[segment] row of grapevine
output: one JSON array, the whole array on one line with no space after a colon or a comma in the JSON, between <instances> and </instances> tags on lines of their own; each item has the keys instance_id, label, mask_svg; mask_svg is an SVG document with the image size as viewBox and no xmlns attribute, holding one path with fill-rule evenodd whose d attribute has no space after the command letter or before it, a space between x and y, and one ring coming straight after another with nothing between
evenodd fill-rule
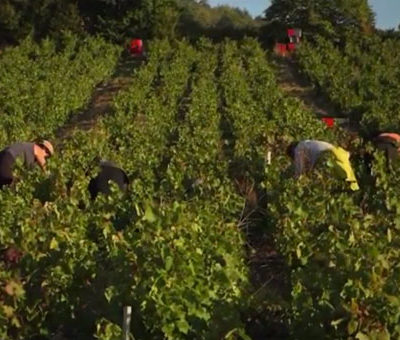
<instances>
[{"instance_id":1,"label":"row of grapevine","mask_svg":"<svg viewBox=\"0 0 400 340\"><path fill-rule=\"evenodd\" d=\"M51 136L54 131L65 123L71 115L86 106L96 85L108 78L114 70L121 51L120 47L110 44L100 38L90 38L82 39L70 34L65 34L60 44L50 40L45 40L39 44L27 39L17 47L5 49L1 55L0 62L0 113L2 117L0 125L2 132L0 136L0 143L4 144L17 140L28 140L41 136Z\"/></svg>"},{"instance_id":2,"label":"row of grapevine","mask_svg":"<svg viewBox=\"0 0 400 340\"><path fill-rule=\"evenodd\" d=\"M290 336L294 338L341 338L352 337L378 339L398 336L398 316L396 304L398 292L395 288L397 258L399 254L395 248L397 242L395 234L397 215L396 180L397 172L387 175L382 156L377 154L374 163L374 176L369 176L361 161L357 159L359 145L357 140L347 146L354 152L353 163L357 170L357 174L363 185L363 192L355 193L348 192L344 181L340 181L333 172L328 158L328 168L320 167L310 178L290 179L289 160L282 150L291 140L311 138L322 139L341 145L348 139L342 131L328 131L293 99L284 97L279 91L265 56L257 46L247 49L244 43L243 65L233 58L226 64L229 70L225 75L231 77L226 84L240 83L240 96L230 95L233 104L227 109L236 139L235 154L245 154L253 165L258 163L257 154L251 154L255 144L261 148L260 155L267 142L256 140L262 131L268 135L275 155L271 165L265 171L264 186L267 190L267 219L265 223L265 232L271 225L274 229L275 244L289 265L292 288L288 320ZM231 57L239 48L232 48ZM240 131L251 131L251 138L247 134ZM248 100L251 92L254 100ZM239 147L245 146L244 153Z\"/></svg>"},{"instance_id":3,"label":"row of grapevine","mask_svg":"<svg viewBox=\"0 0 400 340\"><path fill-rule=\"evenodd\" d=\"M218 48L207 41L203 41L198 47L203 56L208 54L208 58L199 59L196 63L192 77L190 94L184 104L185 115L179 121L177 133L177 141L169 150L170 157L164 189L168 195L173 194L177 197L188 198L195 193L201 197L208 197L216 195L232 194L229 180L226 176L228 170L228 164L222 157L221 152L222 148L221 141L219 102L215 73L218 67L217 60ZM222 189L226 189L228 191L217 193Z\"/></svg>"},{"instance_id":4,"label":"row of grapevine","mask_svg":"<svg viewBox=\"0 0 400 340\"><path fill-rule=\"evenodd\" d=\"M143 305L140 311L149 331L156 337L158 332L171 339L188 338L217 338L231 329L238 321L238 300L241 296L241 286L246 277L241 250L234 246L242 242L232 217L227 216L228 207L221 200L223 194L235 195L223 189L221 171L217 177L206 164L202 166L212 154L208 143L218 147L218 125L210 125L206 122L218 123L218 115L216 111L213 70L213 62L207 56L211 47L207 45L194 52L183 44L175 48L176 61L169 62L171 73L162 72L163 77L159 83L165 84L165 98L160 90L155 89L155 95L174 105L151 112L147 106L145 115L136 136L125 141L130 144L128 149L151 148L130 157L129 161L137 169L137 157L144 157L138 181L134 185L133 190L142 199L147 196L154 197L160 202L158 208L165 216L158 216L166 222L161 223L160 238L150 237L145 231L137 245L139 249L146 248L146 255L141 259L147 262L151 258L159 259L167 268L166 272L148 263L147 268L132 290L141 292L137 305ZM180 86L176 72L184 65L191 73ZM194 197L187 196L185 180L196 183ZM209 129L214 129L213 140L206 139ZM154 157L149 157L156 146L160 147ZM130 125L125 133L132 133L136 127ZM180 220L169 228L171 218ZM151 176L142 180L145 169ZM152 129L148 135L142 133L148 128ZM218 159L212 159L214 167ZM233 201L228 206L236 207ZM109 120L107 126L114 125ZM204 107L210 115L205 114ZM157 142L156 138L164 138ZM187 204L185 198L190 198Z\"/></svg>"},{"instance_id":5,"label":"row of grapevine","mask_svg":"<svg viewBox=\"0 0 400 340\"><path fill-rule=\"evenodd\" d=\"M157 110L151 110L148 104L139 126L133 125L125 127L126 131L118 131L118 135L123 135L126 149L136 152L123 160L125 168L142 169L132 188L141 201L146 197L155 197L159 202L159 209L164 216L157 217L164 220L162 229L158 231L160 238L149 237L145 230L137 245L138 249L146 249L140 261L146 261L146 271L141 272L141 278L132 289L140 300L134 305L141 306L140 311L149 332L156 338L161 330L164 336L175 339L197 337L201 338L216 337L228 331L233 318L237 316L237 300L241 293L240 284L244 277L244 271L240 249L233 248L232 244L242 243L235 227L234 221L223 214L228 209L220 203L219 197L212 196L207 199L192 198L187 204L182 199L185 183L181 179L182 173L189 177L191 173L175 166L184 166L182 157L188 156L186 167L195 167L195 161L206 161L201 149L193 149L193 143L188 140L188 129L201 127L191 125L190 121L200 114L203 119L210 119L196 105L208 105L212 110L212 103L205 101L205 91L209 91L212 86L212 66L207 64L206 49L200 54L192 50L184 43L174 49L175 59L169 62L169 69L160 72L162 79L155 83L164 87L154 89L153 95L162 101ZM150 259L156 259L165 264L167 271L163 271L159 266L151 266ZM202 176L205 189L214 178ZM179 70L185 70L185 78L179 78ZM207 143L203 136L198 135L199 143ZM173 217L181 222L165 222ZM113 126L112 116L106 125ZM134 133L133 138L124 138ZM209 73L205 71L211 66ZM206 125L207 130L212 126ZM207 73L211 78L207 80ZM220 187L217 182L214 186Z\"/></svg>"},{"instance_id":6,"label":"row of grapevine","mask_svg":"<svg viewBox=\"0 0 400 340\"><path fill-rule=\"evenodd\" d=\"M298 60L304 72L318 88L324 94L337 106L339 115L346 115L357 121L361 120L362 128L367 132L373 133L379 130L397 130L399 125L397 99L400 93L398 67L394 64L400 52L400 45L398 41L390 39L384 40L377 36L357 38L349 37L342 48L335 46L333 42L318 37L315 43L304 43L298 53Z\"/></svg>"},{"instance_id":7,"label":"row of grapevine","mask_svg":"<svg viewBox=\"0 0 400 340\"><path fill-rule=\"evenodd\" d=\"M279 308L291 338L359 338L382 339L399 336L397 278L399 213L396 189L399 176L396 171L388 175L384 170L384 158L377 154L373 163L374 176L368 176L361 161L354 161L362 189L358 193L349 192L345 182L337 179L331 167L318 166L311 176L294 180L285 148L293 139L318 138L342 145L347 136L343 131L329 131L294 99L285 97L279 90L270 64L259 44L248 38L240 43L227 41L217 46L203 40L195 47L183 42L154 41L148 62L134 72L132 84L115 98L113 113L103 118L88 132L75 132L49 164L50 176L34 171L17 170L17 177L24 177L14 187L0 192L0 244L23 253L19 262L6 255L1 263L0 338L5 339L30 339L40 335L49 340L58 333L68 338L113 340L121 337L122 306L133 305L132 332L136 339L222 339L246 338L244 331L248 310L256 308L260 314ZM243 177L264 190L266 201L257 202L264 215L257 225L264 234L262 239L273 238L276 249L285 259L289 273L291 296L260 303L259 287L251 287L246 260L246 238L252 231L241 229L245 200L233 185ZM96 155L114 160L126 170L131 181L129 193L123 198L117 190L110 196L91 202L87 194L88 176L96 173ZM266 164L266 151L273 151L271 165ZM60 110L69 111L69 104L60 102ZM349 145L354 152L358 147L357 141ZM28 122L28 130L36 124Z\"/></svg>"},{"instance_id":8,"label":"row of grapevine","mask_svg":"<svg viewBox=\"0 0 400 340\"><path fill-rule=\"evenodd\" d=\"M396 284L398 274L397 265L400 254L397 249L398 203L396 188L398 172L395 168L388 174L383 155L376 153L373 163L373 176L368 172L358 156L360 149L360 139L349 145L357 175L362 184L361 192L350 194L332 172L328 158L328 168L319 166L312 175L296 180L283 177L281 172L283 164L287 164L287 156L283 154L277 157L270 168L266 182L271 194L268 209L270 218L274 221L276 245L289 264L292 293L290 312L290 330L293 338L329 338L386 339L399 337L398 291ZM361 113L364 130L371 132L386 128L395 130L398 125L395 118L389 116L389 107L382 104L382 100L393 106L397 85L394 81L389 87L379 86L369 88L370 84L366 79L383 79L385 70L377 71L378 51L369 56L362 56L362 49L344 54L330 42L318 40L318 48L305 42L298 53L299 62L308 76L328 97L348 114ZM284 121L286 128L292 125L291 135L301 132L300 138L323 138L341 146L345 136L322 134L302 119ZM367 90L375 92L374 99L365 94Z\"/></svg>"},{"instance_id":9,"label":"row of grapevine","mask_svg":"<svg viewBox=\"0 0 400 340\"><path fill-rule=\"evenodd\" d=\"M165 60L160 60L156 76L153 82L153 87L142 103L142 111L125 112L124 118L117 111L118 121L112 117L104 122L111 132L111 142L121 154L129 158L130 162L125 168L132 173L137 172L138 169L142 169L139 173L140 181L133 183L135 192L141 197L144 195L149 197L155 192L157 184L157 169L162 168L163 159L168 151L168 144L174 136L174 129L176 129L176 119L184 91L186 90L191 74L191 69L196 57L195 51L188 45L181 43ZM134 84L132 88L128 89L129 93L141 92L141 88ZM115 104L117 108L120 106L118 97ZM134 96L131 101L135 100Z\"/></svg>"},{"instance_id":10,"label":"row of grapevine","mask_svg":"<svg viewBox=\"0 0 400 340\"><path fill-rule=\"evenodd\" d=\"M55 157L49 165L52 176L47 178L38 172L24 173L25 182L18 182L14 188L3 192L0 198L6 209L1 212L0 220L4 227L1 234L1 244L18 248L24 254L19 265L11 264L3 272L1 280L8 289L3 293L1 335L5 339L26 339L39 334L46 336L59 332L72 338L87 338L94 334L103 339L114 339L119 336L122 306L129 303L134 309L133 335L137 338L216 338L240 331L239 305L246 274L242 249L237 246L243 242L241 234L237 230L232 209L240 209L241 199L237 198L226 207L229 197L222 201L223 185L218 183L219 175L211 176L208 166L204 166L205 186L212 180L212 197L185 200L163 183L163 177L172 184L177 172L183 172L174 166L181 163L180 156L187 155L186 161L192 163L205 156L206 140L197 132L199 150L184 142L185 134L193 123L197 125L202 118L207 92L216 102L213 68L206 60L207 48L196 51L184 42L171 49L160 41L153 49L166 49L134 75L136 82L115 100L115 114L105 118L88 133L77 132L65 144L61 157ZM93 173L93 157L100 155L116 160L131 174L132 184L130 193L123 201L118 194L89 203L86 189L88 182L85 172ZM183 118L179 114L186 96L190 107ZM207 117L217 123L218 117L215 105L207 107L214 116ZM141 91L143 103L133 106L129 97L137 99ZM218 131L214 129L212 146L219 143ZM161 165L165 153L170 161L165 167ZM203 125L204 133L212 125Z\"/></svg>"}]
</instances>

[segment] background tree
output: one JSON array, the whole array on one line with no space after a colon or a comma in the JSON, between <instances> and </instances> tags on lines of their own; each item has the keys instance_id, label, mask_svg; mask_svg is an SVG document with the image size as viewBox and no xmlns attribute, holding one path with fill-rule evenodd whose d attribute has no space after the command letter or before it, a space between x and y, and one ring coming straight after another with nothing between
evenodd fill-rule
<instances>
[{"instance_id":1,"label":"background tree","mask_svg":"<svg viewBox=\"0 0 400 340\"><path fill-rule=\"evenodd\" d=\"M135 35L147 38L154 36L172 34L177 23L180 13L178 9L176 0L139 0L135 1L125 0L1 0L0 4L0 43L14 43L31 33L34 37L39 39L46 36L56 36L60 31L67 30L75 32L98 34L116 41L120 41L125 37Z\"/></svg>"},{"instance_id":2,"label":"background tree","mask_svg":"<svg viewBox=\"0 0 400 340\"><path fill-rule=\"evenodd\" d=\"M206 36L215 40L220 40L227 37L239 39L247 35L257 36L262 22L258 20L254 20L247 11L227 6L210 7L207 1L182 0L180 3L181 7L181 15L178 27L179 35L195 39L201 36Z\"/></svg>"},{"instance_id":3,"label":"background tree","mask_svg":"<svg viewBox=\"0 0 400 340\"><path fill-rule=\"evenodd\" d=\"M210 7L206 0L197 1L192 0L83 0L1 0L0 5L0 43L14 43L31 33L37 39L49 36L57 37L61 31L67 30L79 33L99 34L113 41L122 42L127 38L135 36L147 39L154 37L175 37L176 32L180 35L195 39L203 35L216 39L221 39L226 36L233 38L239 38L245 35L256 34L257 30L256 22L246 11L226 6Z\"/></svg>"},{"instance_id":4,"label":"background tree","mask_svg":"<svg viewBox=\"0 0 400 340\"><path fill-rule=\"evenodd\" d=\"M283 38L278 34L285 35L286 27L298 27L303 29L306 34L312 34L316 33L334 38L349 30L365 33L371 33L374 29L375 21L373 12L369 6L367 0L272 0L271 6L265 12L265 16L266 24L264 32L267 37L278 39Z\"/></svg>"},{"instance_id":5,"label":"background tree","mask_svg":"<svg viewBox=\"0 0 400 340\"><path fill-rule=\"evenodd\" d=\"M0 43L15 43L20 39L31 33L37 38L56 32L63 30L69 30L75 32L83 32L83 19L80 15L77 0L67 0L63 1L51 0L2 0L0 3Z\"/></svg>"}]
</instances>

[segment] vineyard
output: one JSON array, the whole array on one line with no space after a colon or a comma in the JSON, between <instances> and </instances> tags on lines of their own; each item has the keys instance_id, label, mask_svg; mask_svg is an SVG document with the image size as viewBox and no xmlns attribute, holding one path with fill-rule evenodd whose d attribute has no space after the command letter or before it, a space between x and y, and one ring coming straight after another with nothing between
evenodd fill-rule
<instances>
[{"instance_id":1,"label":"vineyard","mask_svg":"<svg viewBox=\"0 0 400 340\"><path fill-rule=\"evenodd\" d=\"M0 338L5 340L48 339L122 339L122 307L133 307L131 331L134 339L363 339L380 340L400 337L399 259L400 201L397 195L399 182L398 169L387 172L384 156L375 151L371 176L361 156L364 149L373 150L371 145L341 129L328 129L296 98L288 97L279 89L271 57L256 40L248 38L238 42L227 40L217 45L204 38L194 45L184 41L153 40L149 44L149 58L139 66L135 63L129 71L132 81L114 97L111 109L88 131L75 130L49 162L48 173L17 168L17 183L0 192L0 243L3 253L0 276ZM0 84L1 144L40 137L55 138L57 130L86 108L97 85L111 78L120 59L121 49L98 38L79 39L67 34L59 45L46 40L40 44L27 40L17 47L5 49L0 56ZM360 114L362 127L395 128L399 123L390 114L395 103L398 73L384 74L389 62L380 68L371 53L361 62L343 54L327 41L319 40L323 48L316 50L306 43L299 52L299 64L310 79L347 114ZM304 139L321 139L351 150L353 165L361 190L354 192L335 174L332 159L326 158L312 175L294 180L292 163L285 152L290 142ZM90 177L96 173L96 160L98 156L115 161L125 169L131 181L128 195L124 196L114 189L112 195L91 201L87 189ZM371 85L380 86L384 80L388 87L378 92ZM350 53L355 59L363 54L362 49Z\"/></svg>"},{"instance_id":2,"label":"vineyard","mask_svg":"<svg viewBox=\"0 0 400 340\"><path fill-rule=\"evenodd\" d=\"M385 39L375 35L367 37L349 35L343 44L336 44L320 37L316 37L316 43L305 43L300 50L299 59L303 71L311 80L314 85L336 105L338 110L355 121L360 121L362 131L366 133L372 133L383 130L396 130L399 125L397 98L400 92L399 77L399 71L396 62L400 54L400 42L395 39Z\"/></svg>"}]
</instances>

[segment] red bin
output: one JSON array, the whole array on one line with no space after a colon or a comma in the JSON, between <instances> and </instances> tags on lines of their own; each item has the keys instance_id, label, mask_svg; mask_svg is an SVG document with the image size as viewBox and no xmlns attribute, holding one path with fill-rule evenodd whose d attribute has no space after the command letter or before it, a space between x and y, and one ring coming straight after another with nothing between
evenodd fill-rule
<instances>
[{"instance_id":1,"label":"red bin","mask_svg":"<svg viewBox=\"0 0 400 340\"><path fill-rule=\"evenodd\" d=\"M286 44L288 45L287 47L289 51L294 51L296 48L296 44L294 43L290 43Z\"/></svg>"},{"instance_id":2,"label":"red bin","mask_svg":"<svg viewBox=\"0 0 400 340\"><path fill-rule=\"evenodd\" d=\"M335 121L334 118L330 117L323 117L322 120L326 125L326 126L330 128L334 126Z\"/></svg>"},{"instance_id":3,"label":"red bin","mask_svg":"<svg viewBox=\"0 0 400 340\"><path fill-rule=\"evenodd\" d=\"M286 44L278 43L276 43L275 48L275 53L276 53L281 56L285 56L287 51L287 49Z\"/></svg>"},{"instance_id":4,"label":"red bin","mask_svg":"<svg viewBox=\"0 0 400 340\"><path fill-rule=\"evenodd\" d=\"M295 36L296 32L295 33L295 29L291 28L289 29L287 29L287 33L289 37L294 36Z\"/></svg>"},{"instance_id":5,"label":"red bin","mask_svg":"<svg viewBox=\"0 0 400 340\"><path fill-rule=\"evenodd\" d=\"M143 41L140 39L132 39L130 45L130 53L133 55L141 55L143 52Z\"/></svg>"}]
</instances>

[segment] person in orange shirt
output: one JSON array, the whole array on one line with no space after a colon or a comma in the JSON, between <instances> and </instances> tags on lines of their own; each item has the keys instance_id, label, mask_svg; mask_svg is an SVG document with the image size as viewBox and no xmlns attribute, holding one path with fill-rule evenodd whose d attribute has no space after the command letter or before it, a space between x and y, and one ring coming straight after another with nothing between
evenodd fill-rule
<instances>
[{"instance_id":1,"label":"person in orange shirt","mask_svg":"<svg viewBox=\"0 0 400 340\"><path fill-rule=\"evenodd\" d=\"M396 133L381 133L376 137L372 140L374 145L380 150L384 151L387 159L388 165L393 161L400 159L400 135Z\"/></svg>"}]
</instances>

